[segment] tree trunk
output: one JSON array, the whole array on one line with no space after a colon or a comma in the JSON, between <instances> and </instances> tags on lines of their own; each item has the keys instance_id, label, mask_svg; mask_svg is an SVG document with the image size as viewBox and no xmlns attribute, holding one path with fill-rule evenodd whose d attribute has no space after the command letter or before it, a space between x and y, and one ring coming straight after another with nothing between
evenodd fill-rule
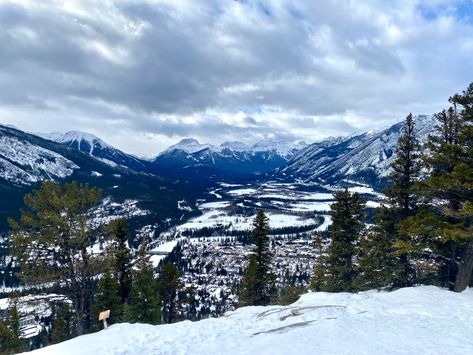
<instances>
[{"instance_id":1,"label":"tree trunk","mask_svg":"<svg viewBox=\"0 0 473 355\"><path fill-rule=\"evenodd\" d=\"M454 290L456 292L461 292L465 290L470 284L473 270L473 238L470 238L467 243L463 256L462 260L459 265L458 272L456 278Z\"/></svg>"}]
</instances>

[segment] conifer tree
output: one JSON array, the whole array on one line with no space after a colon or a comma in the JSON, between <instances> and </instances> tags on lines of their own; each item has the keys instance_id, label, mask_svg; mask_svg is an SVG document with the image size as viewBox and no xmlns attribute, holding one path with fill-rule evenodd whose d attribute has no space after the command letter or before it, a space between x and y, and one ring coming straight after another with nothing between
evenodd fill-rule
<instances>
[{"instance_id":1,"label":"conifer tree","mask_svg":"<svg viewBox=\"0 0 473 355\"><path fill-rule=\"evenodd\" d=\"M396 275L401 275L403 270L395 268L402 267L402 263L396 263L396 257L393 243L395 239L396 233L395 225L387 216L391 214L387 207L383 206L378 209L375 219L375 225L363 235L359 243L358 252L358 273L354 282L356 290L380 289L394 285Z\"/></svg>"},{"instance_id":2,"label":"conifer tree","mask_svg":"<svg viewBox=\"0 0 473 355\"><path fill-rule=\"evenodd\" d=\"M244 274L241 287L240 301L242 305L265 305L269 304L271 297L275 289L275 278L272 272L271 265L272 254L271 254L268 234L269 230L268 219L263 211L259 210L253 222L253 229L250 236L250 241L254 244L254 248L250 258L248 266Z\"/></svg>"},{"instance_id":3,"label":"conifer tree","mask_svg":"<svg viewBox=\"0 0 473 355\"><path fill-rule=\"evenodd\" d=\"M411 263L412 248L408 250L404 247L409 238L399 230L400 222L418 212L419 198L416 189L416 184L419 179L421 166L420 153L420 145L415 134L415 124L413 116L409 114L406 118L403 129L398 141L395 153L395 158L391 166L390 181L384 192L387 198L386 204L378 209L375 219L375 225L366 235L360 243L360 254L359 267L360 274L357 280L358 287L363 289L372 288L380 288L386 286L402 287L412 284L415 276Z\"/></svg>"},{"instance_id":4,"label":"conifer tree","mask_svg":"<svg viewBox=\"0 0 473 355\"><path fill-rule=\"evenodd\" d=\"M95 326L100 329L101 325L98 318L99 313L106 310L110 310L110 318L106 320L109 325L119 322L121 320L123 309L123 305L118 290L118 284L117 280L108 267L98 283L98 289L97 289L95 302L93 306L93 315L95 322Z\"/></svg>"},{"instance_id":5,"label":"conifer tree","mask_svg":"<svg viewBox=\"0 0 473 355\"><path fill-rule=\"evenodd\" d=\"M421 185L422 193L427 205L425 209L420 210L416 216L411 217L402 225L404 232L411 234L411 245L421 240L425 242L425 253L433 252L442 255L447 262L450 286L454 291L461 292L470 284L473 270L473 133L473 83L461 94L457 94L450 98L450 103L454 106L435 115L438 122L436 129L436 134L429 137L427 153L425 159L428 175Z\"/></svg>"},{"instance_id":6,"label":"conifer tree","mask_svg":"<svg viewBox=\"0 0 473 355\"><path fill-rule=\"evenodd\" d=\"M48 181L44 181L39 189L25 196L26 210L21 210L21 216L19 221L9 220L12 230L12 252L21 268L20 278L29 285L42 285L46 283L60 283L64 288L64 292L72 301L72 306L76 320L76 329L77 336L83 334L84 330L90 327L90 308L94 284L94 278L98 273L100 269L97 264L97 258L91 258L88 249L95 232L88 223L90 216L90 209L97 204L100 194L96 189L74 182L61 185Z\"/></svg>"},{"instance_id":7,"label":"conifer tree","mask_svg":"<svg viewBox=\"0 0 473 355\"><path fill-rule=\"evenodd\" d=\"M311 279L310 285L310 289L316 291L322 291L326 288L325 284L326 280L325 274L326 270L326 256L324 255L323 240L321 233L317 233L315 237L315 244L317 256L315 264L314 273Z\"/></svg>"},{"instance_id":8,"label":"conifer tree","mask_svg":"<svg viewBox=\"0 0 473 355\"><path fill-rule=\"evenodd\" d=\"M328 249L328 253L326 258L327 272L324 288L324 291L334 292L355 291L354 281L356 274L355 261L357 244L364 227L364 214L363 210L365 203L357 193L351 193L347 190L337 192L334 196L336 201L331 205L332 230L330 234L331 241Z\"/></svg>"},{"instance_id":9,"label":"conifer tree","mask_svg":"<svg viewBox=\"0 0 473 355\"><path fill-rule=\"evenodd\" d=\"M158 324L160 321L160 303L158 291L157 282L154 276L154 268L147 254L144 241L140 247L139 258L132 273L132 286L130 296L130 301L129 306L126 311L127 315L127 321L134 322L154 324Z\"/></svg>"},{"instance_id":10,"label":"conifer tree","mask_svg":"<svg viewBox=\"0 0 473 355\"><path fill-rule=\"evenodd\" d=\"M279 291L277 300L274 301L275 304L282 305L288 305L296 302L304 291L304 288L302 287L295 286L291 279L290 275L287 269L284 275L282 287Z\"/></svg>"},{"instance_id":11,"label":"conifer tree","mask_svg":"<svg viewBox=\"0 0 473 355\"><path fill-rule=\"evenodd\" d=\"M71 318L69 305L66 303L59 305L58 309L57 309L51 333L51 337L52 343L58 343L66 340L70 338L71 332Z\"/></svg>"},{"instance_id":12,"label":"conifer tree","mask_svg":"<svg viewBox=\"0 0 473 355\"><path fill-rule=\"evenodd\" d=\"M158 281L158 287L162 309L162 317L166 323L171 323L176 320L177 306L177 299L178 291L182 288L182 284L179 280L179 273L176 267L170 263L166 263L163 267L160 273Z\"/></svg>"},{"instance_id":13,"label":"conifer tree","mask_svg":"<svg viewBox=\"0 0 473 355\"><path fill-rule=\"evenodd\" d=\"M20 338L20 316L18 310L18 304L19 300L18 296L15 292L10 298L9 306L7 314L7 318L5 322L0 320L0 353L12 354L26 350L26 344L24 340Z\"/></svg>"},{"instance_id":14,"label":"conifer tree","mask_svg":"<svg viewBox=\"0 0 473 355\"><path fill-rule=\"evenodd\" d=\"M118 292L122 303L127 303L130 294L132 281L131 267L132 261L132 255L127 245L128 241L128 230L126 225L126 221L123 217L110 222L107 227L108 234L112 242L108 251L113 260L112 271L115 275L118 282Z\"/></svg>"}]
</instances>

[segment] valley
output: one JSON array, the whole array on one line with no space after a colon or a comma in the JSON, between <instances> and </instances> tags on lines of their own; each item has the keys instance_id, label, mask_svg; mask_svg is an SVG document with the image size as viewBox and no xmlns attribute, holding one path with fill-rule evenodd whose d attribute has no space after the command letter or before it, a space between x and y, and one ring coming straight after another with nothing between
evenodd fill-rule
<instances>
[{"instance_id":1,"label":"valley","mask_svg":"<svg viewBox=\"0 0 473 355\"><path fill-rule=\"evenodd\" d=\"M346 189L360 194L366 202L365 210L368 225L372 220L374 210L383 203L384 195L380 193L402 124L397 124L386 130L330 139L308 145L300 142L269 141L249 146L239 142L226 142L219 146L199 143L196 139L184 139L150 160L139 159L114 148L97 137L83 132L75 132L33 135L7 127L2 127L3 141L1 152L0 188L15 195L2 213L14 215L24 194L39 186L40 180L51 179L59 183L75 180L81 183L97 187L102 191L101 203L89 212L89 224L98 234L89 241L88 251L95 259L103 256L109 243L102 228L113 219L126 218L130 231L127 244L135 262L139 259L138 250L141 242L146 241L146 252L158 276L164 264L171 263L178 269L181 288L177 297L177 318L194 320L220 316L236 309L239 303L239 287L252 250L249 237L257 211L264 210L268 220L272 268L275 272L275 286L280 294L287 286L299 291L308 286L319 252L314 235L321 234L324 249L329 242L330 212L335 192ZM15 260L9 255L7 234L0 242L2 276L0 290L5 295L15 289L27 294L14 275ZM420 133L424 140L432 127L430 116L420 116ZM51 316L53 302L41 301L43 313L34 315L45 321ZM38 290L43 298L60 294L61 289L45 285ZM39 302L35 297L22 296L26 303ZM21 174L12 175L11 163ZM11 144L22 149L8 150ZM332 170L337 166L343 166L344 170Z\"/></svg>"},{"instance_id":2,"label":"valley","mask_svg":"<svg viewBox=\"0 0 473 355\"><path fill-rule=\"evenodd\" d=\"M153 236L148 252L154 265L158 267L163 261L172 260L180 269L182 282L195 296L192 311L187 304L181 311L188 317L199 319L211 316L217 316L236 308L238 304L237 288L248 264L248 257L252 249L248 239L257 210L264 209L269 220L271 247L273 257L273 267L277 272L277 286L279 290L286 285L294 285L298 287L306 287L313 273L314 263L318 255L315 243L315 234L320 233L327 237L327 230L331 223L329 213L334 193L345 187L350 191L360 193L366 200L367 214L382 203L384 196L367 186L345 181L345 186L321 186L301 182L295 183L286 183L275 181L267 181L253 184L220 183L209 189L210 199L199 199L195 207L201 214L158 234ZM180 201L181 209L192 208L188 205Z\"/></svg>"}]
</instances>

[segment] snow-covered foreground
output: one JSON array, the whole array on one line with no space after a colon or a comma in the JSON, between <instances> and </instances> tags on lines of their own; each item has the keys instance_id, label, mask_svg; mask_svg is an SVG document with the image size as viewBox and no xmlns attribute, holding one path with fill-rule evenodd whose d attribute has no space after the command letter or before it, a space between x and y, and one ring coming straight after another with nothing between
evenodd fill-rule
<instances>
[{"instance_id":1,"label":"snow-covered foreground","mask_svg":"<svg viewBox=\"0 0 473 355\"><path fill-rule=\"evenodd\" d=\"M139 324L121 324L112 326L108 330L78 338L39 350L37 354L254 354L413 354L462 354L473 353L473 289L459 294L434 287L423 286L415 288L406 288L391 293L371 291L357 294L342 293L338 294L318 293L306 294L297 302L290 306L246 307L230 313L223 317L195 322L187 321L170 325L155 326Z\"/></svg>"}]
</instances>

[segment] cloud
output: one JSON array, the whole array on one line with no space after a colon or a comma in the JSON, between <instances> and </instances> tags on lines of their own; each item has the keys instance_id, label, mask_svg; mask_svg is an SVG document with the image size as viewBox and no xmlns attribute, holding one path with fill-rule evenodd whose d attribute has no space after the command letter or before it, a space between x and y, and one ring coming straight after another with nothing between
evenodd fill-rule
<instances>
[{"instance_id":1,"label":"cloud","mask_svg":"<svg viewBox=\"0 0 473 355\"><path fill-rule=\"evenodd\" d=\"M430 113L440 109L450 95L465 88L473 77L473 26L468 14L472 1L419 0L405 1L400 0L355 2L346 0L326 1L253 0L243 1L222 0L190 1L151 0L131 1L24 1L0 1L0 121L14 124L29 131L84 130L94 133L125 150L140 155L152 156L180 137L191 136L214 143L226 140L242 139L250 143L267 136L313 141L328 135L337 135L384 126L410 113Z\"/></svg>"}]
</instances>

